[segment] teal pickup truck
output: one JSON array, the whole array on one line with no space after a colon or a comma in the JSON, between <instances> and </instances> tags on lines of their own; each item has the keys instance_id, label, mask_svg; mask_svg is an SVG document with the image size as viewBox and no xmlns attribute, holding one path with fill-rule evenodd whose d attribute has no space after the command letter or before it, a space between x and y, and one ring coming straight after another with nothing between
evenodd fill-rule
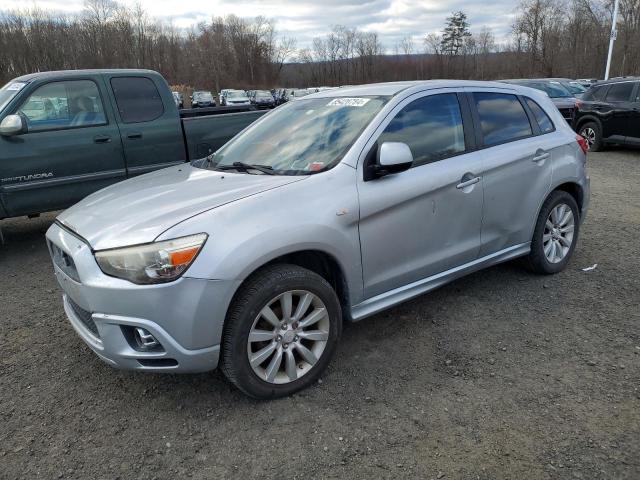
<instances>
[{"instance_id":1,"label":"teal pickup truck","mask_svg":"<svg viewBox=\"0 0 640 480\"><path fill-rule=\"evenodd\" d=\"M29 74L13 80L0 89L0 219L26 215L32 216L44 212L66 208L89 194L110 184L147 172L203 157L217 149L265 112L236 107L209 109L200 117L179 111L167 83L159 73L147 70L77 70Z\"/></svg>"}]
</instances>

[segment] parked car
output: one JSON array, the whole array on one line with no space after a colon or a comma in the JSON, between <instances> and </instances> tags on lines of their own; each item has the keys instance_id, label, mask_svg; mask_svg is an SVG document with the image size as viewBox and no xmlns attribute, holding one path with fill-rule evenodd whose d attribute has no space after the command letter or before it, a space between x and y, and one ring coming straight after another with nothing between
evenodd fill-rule
<instances>
[{"instance_id":1,"label":"parked car","mask_svg":"<svg viewBox=\"0 0 640 480\"><path fill-rule=\"evenodd\" d=\"M548 97L537 90L494 82L430 81L369 85L322 92L288 103L263 117L208 158L193 164L171 167L103 189L59 215L46 234L68 319L81 337L105 362L120 368L159 372L196 372L221 367L229 380L249 396L267 398L290 394L317 381L334 353L344 321L357 321L472 272L518 257L524 257L535 272L550 274L563 270L571 258L589 202L589 178L586 171L586 141L570 129Z\"/></svg>"},{"instance_id":2,"label":"parked car","mask_svg":"<svg viewBox=\"0 0 640 480\"><path fill-rule=\"evenodd\" d=\"M258 108L273 108L276 106L274 98L270 91L264 90L258 90L254 92L254 95L250 102Z\"/></svg>"},{"instance_id":3,"label":"parked car","mask_svg":"<svg viewBox=\"0 0 640 480\"><path fill-rule=\"evenodd\" d=\"M184 108L184 104L183 95L181 92L173 91L172 90L172 94L174 98L177 108L181 109Z\"/></svg>"},{"instance_id":4,"label":"parked car","mask_svg":"<svg viewBox=\"0 0 640 480\"><path fill-rule=\"evenodd\" d=\"M565 78L551 78L547 79L543 79L552 82L557 82L561 84L568 92L576 98L581 98L584 93L586 92L587 88L580 83L574 80Z\"/></svg>"},{"instance_id":5,"label":"parked car","mask_svg":"<svg viewBox=\"0 0 640 480\"><path fill-rule=\"evenodd\" d=\"M590 88L577 103L577 108L573 124L574 129L587 140L589 148L595 152L603 149L610 144L633 145L640 146L640 77L635 78L617 79L598 83Z\"/></svg>"},{"instance_id":6,"label":"parked car","mask_svg":"<svg viewBox=\"0 0 640 480\"><path fill-rule=\"evenodd\" d=\"M0 89L0 218L32 215L68 207L87 195L108 185L136 175L209 155L264 112L248 112L246 108L236 108L235 112L246 111L240 115L223 115L228 109L195 118L183 118L165 80L156 72L145 70L80 70L76 71L36 73L16 78Z\"/></svg>"},{"instance_id":7,"label":"parked car","mask_svg":"<svg viewBox=\"0 0 640 480\"><path fill-rule=\"evenodd\" d=\"M576 97L564 86L559 81L544 79L515 79L511 80L503 80L504 82L526 86L546 92L567 122L571 125L573 118L573 114L575 109Z\"/></svg>"},{"instance_id":8,"label":"parked car","mask_svg":"<svg viewBox=\"0 0 640 480\"><path fill-rule=\"evenodd\" d=\"M583 87L588 88L593 85L599 82L600 81L599 79L591 78L584 78L582 79L576 79L575 81L581 84Z\"/></svg>"},{"instance_id":9,"label":"parked car","mask_svg":"<svg viewBox=\"0 0 640 480\"><path fill-rule=\"evenodd\" d=\"M216 105L215 101L211 92L207 91L194 91L191 98L192 108L200 108L215 107Z\"/></svg>"},{"instance_id":10,"label":"parked car","mask_svg":"<svg viewBox=\"0 0 640 480\"><path fill-rule=\"evenodd\" d=\"M219 93L219 105L224 106L226 105L225 101L225 97L227 92L231 90L227 89L222 89Z\"/></svg>"},{"instance_id":11,"label":"parked car","mask_svg":"<svg viewBox=\"0 0 640 480\"><path fill-rule=\"evenodd\" d=\"M251 102L245 91L241 90L227 90L224 97L226 106L246 106L251 105Z\"/></svg>"}]
</instances>

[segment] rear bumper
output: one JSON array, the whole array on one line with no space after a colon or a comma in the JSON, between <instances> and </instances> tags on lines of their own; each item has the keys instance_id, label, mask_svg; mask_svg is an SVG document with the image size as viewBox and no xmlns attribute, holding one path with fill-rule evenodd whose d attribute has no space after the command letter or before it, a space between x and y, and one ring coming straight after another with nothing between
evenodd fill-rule
<instances>
[{"instance_id":1,"label":"rear bumper","mask_svg":"<svg viewBox=\"0 0 640 480\"><path fill-rule=\"evenodd\" d=\"M100 358L114 367L135 370L178 372L199 372L215 369L218 363L223 324L228 305L235 289L235 282L199 279L183 277L173 282L156 285L139 285L104 275L99 268L89 245L55 223L47 232L47 241L61 249L72 259L76 272L71 276L54 262L54 269L57 280L64 292L63 303L67 318L80 337ZM135 327L143 328L153 335L161 347L150 351L142 351L133 339L132 332Z\"/></svg>"}]
</instances>

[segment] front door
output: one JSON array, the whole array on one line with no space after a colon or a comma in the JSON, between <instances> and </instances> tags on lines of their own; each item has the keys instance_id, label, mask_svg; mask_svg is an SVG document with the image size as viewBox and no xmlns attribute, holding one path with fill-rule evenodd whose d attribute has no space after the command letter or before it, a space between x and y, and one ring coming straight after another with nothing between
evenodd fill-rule
<instances>
[{"instance_id":1,"label":"front door","mask_svg":"<svg viewBox=\"0 0 640 480\"><path fill-rule=\"evenodd\" d=\"M414 159L413 167L404 172L368 180L361 177L358 186L360 206L360 233L365 299L475 260L479 252L483 201L483 187L481 157L479 152L470 151L471 133L469 123L463 122L464 98L455 93L436 92L411 97L398 105L378 131L366 151L372 151L374 155L368 155L364 162L375 162L375 152L384 142L403 142L410 146Z\"/></svg>"},{"instance_id":2,"label":"front door","mask_svg":"<svg viewBox=\"0 0 640 480\"><path fill-rule=\"evenodd\" d=\"M14 112L27 117L28 133L9 137L0 137L0 198L9 216L27 215L66 208L93 192L125 177L124 159L119 131L115 121L104 108L104 95L100 92L104 87L92 79L49 82L37 87Z\"/></svg>"}]
</instances>

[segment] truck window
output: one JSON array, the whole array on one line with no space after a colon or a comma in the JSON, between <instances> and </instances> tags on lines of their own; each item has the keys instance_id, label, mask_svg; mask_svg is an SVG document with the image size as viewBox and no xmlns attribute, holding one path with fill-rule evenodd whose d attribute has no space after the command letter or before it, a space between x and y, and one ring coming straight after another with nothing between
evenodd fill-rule
<instances>
[{"instance_id":1,"label":"truck window","mask_svg":"<svg viewBox=\"0 0 640 480\"><path fill-rule=\"evenodd\" d=\"M123 123L139 123L153 121L163 115L164 111L164 106L159 93L155 85L149 78L143 77L115 77L111 79L111 83L121 119Z\"/></svg>"},{"instance_id":2,"label":"truck window","mask_svg":"<svg viewBox=\"0 0 640 480\"><path fill-rule=\"evenodd\" d=\"M88 80L76 80L74 81L61 81L49 83L38 88L31 94L19 108L17 112L24 115L27 119L28 128L29 132L33 132L103 125L107 124L102 100L95 82Z\"/></svg>"},{"instance_id":3,"label":"truck window","mask_svg":"<svg viewBox=\"0 0 640 480\"><path fill-rule=\"evenodd\" d=\"M466 148L465 143L462 116L456 94L437 94L418 99L405 106L388 125L377 141L379 145L385 142L403 142L409 146L414 158L414 165L418 165L437 161L464 152Z\"/></svg>"}]
</instances>

